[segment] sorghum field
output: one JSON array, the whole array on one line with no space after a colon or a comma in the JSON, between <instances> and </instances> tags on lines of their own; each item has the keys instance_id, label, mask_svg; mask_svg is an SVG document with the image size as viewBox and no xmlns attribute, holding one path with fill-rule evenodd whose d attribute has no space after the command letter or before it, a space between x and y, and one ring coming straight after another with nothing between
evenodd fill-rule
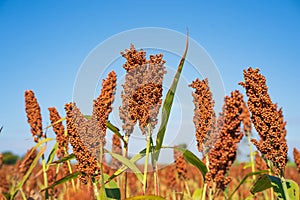
<instances>
[{"instance_id":1,"label":"sorghum field","mask_svg":"<svg viewBox=\"0 0 300 200\"><path fill-rule=\"evenodd\" d=\"M162 54L152 55L147 59L145 51L136 49L133 45L121 53L125 61L123 67L126 72L125 81L122 85L122 105L119 109L119 116L123 123L123 127L117 127L108 120L113 107L117 82L117 74L112 70L103 81L100 93L93 103L93 111L91 116L83 115L74 101L64 104L65 113L60 113L53 107L49 108L49 120L52 126L44 127L37 95L31 90L25 91L25 108L32 137L36 144L14 165L4 165L0 155L0 199L7 199L150 199L154 200L167 199L267 199L285 199L290 200L299 199L300 169L300 151L294 148L294 163L288 162L287 155L288 148L285 137L287 133L282 109L270 98L266 78L258 69L248 68L243 71L244 80L239 83L244 89L246 96L237 90L224 97L224 104L221 113L214 113L214 99L207 79L196 79L186 86L193 89L194 116L195 134L198 150L202 156L197 156L183 146L164 146L164 139L176 89L188 49L188 39L187 45L172 83L166 95L162 96L163 75L167 73ZM130 137L134 129L139 129L148 143L134 157L128 158L128 145L131 141ZM238 144L243 137L247 138L250 157L249 162L241 163L236 160ZM162 148L172 148L174 153L174 163L164 166L157 162ZM106 131L113 131L112 149L106 149ZM46 129L53 129L55 136L46 134ZM260 137L254 138L252 132L256 130ZM55 139L54 147L47 143ZM141 159L145 160L144 164L136 164ZM106 161L106 155L110 155L112 159ZM45 154L46 149L50 149L51 154ZM158 132L153 134L154 127ZM158 116L162 118L158 124Z\"/></svg>"}]
</instances>

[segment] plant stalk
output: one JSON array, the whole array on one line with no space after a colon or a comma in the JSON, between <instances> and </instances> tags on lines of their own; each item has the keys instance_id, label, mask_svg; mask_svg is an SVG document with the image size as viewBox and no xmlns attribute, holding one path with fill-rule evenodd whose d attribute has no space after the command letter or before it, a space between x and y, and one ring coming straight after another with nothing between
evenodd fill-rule
<instances>
[{"instance_id":1,"label":"plant stalk","mask_svg":"<svg viewBox=\"0 0 300 200\"><path fill-rule=\"evenodd\" d=\"M143 189L144 195L146 194L147 182L147 174L148 170L149 156L151 141L151 126L149 123L147 126L147 133L146 142L147 140L146 148L146 152L144 168L143 185Z\"/></svg>"},{"instance_id":2,"label":"plant stalk","mask_svg":"<svg viewBox=\"0 0 300 200\"><path fill-rule=\"evenodd\" d=\"M254 154L253 150L250 135L251 137L251 133L250 131L245 135L247 135L249 150L250 150L250 154L249 157L250 155L251 168L252 172L255 172L255 165L254 158ZM254 179L255 181L256 177L254 174L252 177L253 181Z\"/></svg>"},{"instance_id":3,"label":"plant stalk","mask_svg":"<svg viewBox=\"0 0 300 200\"><path fill-rule=\"evenodd\" d=\"M126 133L124 139L124 144L123 157L128 158L128 149L129 135L130 134ZM128 178L127 170L125 170L124 175L123 183L124 187L124 199L128 198L127 197L127 178L128 180L127 176Z\"/></svg>"},{"instance_id":4,"label":"plant stalk","mask_svg":"<svg viewBox=\"0 0 300 200\"><path fill-rule=\"evenodd\" d=\"M270 170L269 173L269 175L272 175L272 166L270 160L267 160L267 164ZM271 195L271 200L274 200L274 190L272 186L270 189L271 194L270 197Z\"/></svg>"},{"instance_id":5,"label":"plant stalk","mask_svg":"<svg viewBox=\"0 0 300 200\"><path fill-rule=\"evenodd\" d=\"M97 200L101 200L98 189L96 182L93 182L94 195Z\"/></svg>"},{"instance_id":6,"label":"plant stalk","mask_svg":"<svg viewBox=\"0 0 300 200\"><path fill-rule=\"evenodd\" d=\"M290 200L290 196L289 196L287 187L287 183L284 177L283 172L281 169L281 176L280 176L284 192L285 198L286 200Z\"/></svg>"},{"instance_id":7,"label":"plant stalk","mask_svg":"<svg viewBox=\"0 0 300 200\"><path fill-rule=\"evenodd\" d=\"M42 156L42 168L43 172L44 184L45 187L48 187L48 182L47 175L46 166L44 154ZM48 190L45 190L45 199L49 199L49 197Z\"/></svg>"},{"instance_id":8,"label":"plant stalk","mask_svg":"<svg viewBox=\"0 0 300 200\"><path fill-rule=\"evenodd\" d=\"M71 174L74 173L72 171L72 167L69 160L67 162L66 160L68 167L70 175ZM76 187L75 189L75 183L73 179L71 181L73 190L75 191ZM68 153L65 147L64 146L65 155L68 155Z\"/></svg>"}]
</instances>

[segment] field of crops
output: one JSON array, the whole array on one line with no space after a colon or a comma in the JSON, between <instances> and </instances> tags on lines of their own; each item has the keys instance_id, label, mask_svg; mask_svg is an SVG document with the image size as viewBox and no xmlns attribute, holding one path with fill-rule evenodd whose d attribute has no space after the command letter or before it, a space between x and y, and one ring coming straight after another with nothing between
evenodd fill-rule
<instances>
[{"instance_id":1,"label":"field of crops","mask_svg":"<svg viewBox=\"0 0 300 200\"><path fill-rule=\"evenodd\" d=\"M122 105L119 109L119 117L123 123L123 127L117 127L108 120L113 107L117 83L117 73L111 70L103 81L100 93L93 103L93 111L91 116L84 115L74 101L64 105L65 113L60 113L53 107L48 109L51 126L43 127L39 99L32 90L25 90L25 109L32 136L36 145L27 151L26 155L14 165L3 165L0 153L0 199L141 199L185 199L238 199L285 199L290 200L299 199L300 169L300 152L295 148L293 152L295 163L288 162L285 121L281 109L271 100L265 76L257 69L248 68L243 71L244 81L239 83L245 89L246 97L238 89L225 96L221 114L214 111L215 104L208 79L196 79L186 86L193 89L194 116L195 134L198 150L203 156L199 157L181 145L164 147L164 140L178 82L183 68L188 47L188 38L186 48L178 67L177 72L164 97L162 92L164 76L167 72L162 54L150 55L148 60L145 51L136 49L133 45L121 53L125 60L123 67L126 72L125 81L122 85L123 89L121 93ZM139 129L147 141L146 145L138 154L128 157L128 146L134 129ZM238 145L243 138L247 139L250 158L248 162L243 163L236 161ZM172 149L175 163L165 166L157 162L162 148ZM114 132L111 149L106 148L106 131ZM46 129L53 129L57 137L47 136ZM258 134L258 138L253 137L253 128ZM144 159L144 164L136 164L140 159ZM56 141L54 146L49 145L49 141ZM51 154L45 154L45 150L50 150ZM152 132L157 126L158 133Z\"/></svg>"}]
</instances>

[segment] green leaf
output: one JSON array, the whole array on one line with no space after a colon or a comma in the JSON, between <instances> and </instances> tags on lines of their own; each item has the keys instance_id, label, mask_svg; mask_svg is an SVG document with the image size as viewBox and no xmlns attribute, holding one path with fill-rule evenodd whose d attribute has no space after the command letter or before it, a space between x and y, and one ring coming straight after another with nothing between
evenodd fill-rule
<instances>
[{"instance_id":1,"label":"green leaf","mask_svg":"<svg viewBox=\"0 0 300 200\"><path fill-rule=\"evenodd\" d=\"M47 187L42 189L40 192L42 192L46 190L54 187L61 184L73 179L77 178L81 173L79 172L75 172L73 173L68 175L58 180L51 185Z\"/></svg>"},{"instance_id":2,"label":"green leaf","mask_svg":"<svg viewBox=\"0 0 300 200\"><path fill-rule=\"evenodd\" d=\"M118 187L117 183L114 181L112 180L108 182L105 186L105 192L107 197L113 199L121 199L120 189ZM109 175L105 174L103 174L103 176L105 181L109 180Z\"/></svg>"},{"instance_id":3,"label":"green leaf","mask_svg":"<svg viewBox=\"0 0 300 200\"><path fill-rule=\"evenodd\" d=\"M47 162L48 165L50 163L53 162L54 157L58 149L58 143L56 142L54 146L52 148L51 152L48 157Z\"/></svg>"},{"instance_id":4,"label":"green leaf","mask_svg":"<svg viewBox=\"0 0 300 200\"><path fill-rule=\"evenodd\" d=\"M52 162L51 164L57 164L62 163L66 161L72 160L76 158L74 153L71 154L57 161Z\"/></svg>"},{"instance_id":5,"label":"green leaf","mask_svg":"<svg viewBox=\"0 0 300 200\"><path fill-rule=\"evenodd\" d=\"M287 179L286 181L287 185L288 193L290 198L294 200L299 200L299 187L297 183L295 181Z\"/></svg>"},{"instance_id":6,"label":"green leaf","mask_svg":"<svg viewBox=\"0 0 300 200\"><path fill-rule=\"evenodd\" d=\"M65 118L62 118L50 125L44 128L45 129L47 129L55 125L56 124L57 124L65 120L67 118L63 117Z\"/></svg>"},{"instance_id":7,"label":"green leaf","mask_svg":"<svg viewBox=\"0 0 300 200\"><path fill-rule=\"evenodd\" d=\"M228 200L232 199L232 198L235 193L239 188L247 179L247 178L252 176L255 175L260 175L260 174L269 172L269 170L260 170L262 171L252 172L248 173L240 182L238 185L228 198Z\"/></svg>"},{"instance_id":8,"label":"green leaf","mask_svg":"<svg viewBox=\"0 0 300 200\"><path fill-rule=\"evenodd\" d=\"M13 198L17 195L18 191L23 187L23 185L26 181L30 175L33 169L36 165L38 162L40 158L44 153L46 149L46 146L43 146L31 164L28 170L19 183L16 188L13 192L11 196ZM42 144L43 143L38 143L36 146L36 147ZM33 152L32 150L31 153Z\"/></svg>"},{"instance_id":9,"label":"green leaf","mask_svg":"<svg viewBox=\"0 0 300 200\"><path fill-rule=\"evenodd\" d=\"M173 103L174 97L177 87L180 77L181 73L185 60L188 48L188 35L187 33L186 43L186 47L183 55L180 62L175 76L172 83L171 87L168 91L165 99L163 105L162 111L161 122L160 126L156 139L156 145L155 152L156 152L154 156L155 160L157 161L159 157L160 150L162 146L169 118L171 110L172 105Z\"/></svg>"},{"instance_id":10,"label":"green leaf","mask_svg":"<svg viewBox=\"0 0 300 200\"><path fill-rule=\"evenodd\" d=\"M177 147L173 147L183 153L183 155L185 159L186 160L193 165L198 168L202 175L204 180L205 180L205 176L208 170L207 169L206 165L195 155L190 151L184 148Z\"/></svg>"},{"instance_id":11,"label":"green leaf","mask_svg":"<svg viewBox=\"0 0 300 200\"><path fill-rule=\"evenodd\" d=\"M252 166L251 162L249 162L243 166L243 169L246 169L252 167Z\"/></svg>"},{"instance_id":12,"label":"green leaf","mask_svg":"<svg viewBox=\"0 0 300 200\"><path fill-rule=\"evenodd\" d=\"M203 188L199 188L195 190L192 196L192 199L195 200L200 200L202 196L203 190Z\"/></svg>"},{"instance_id":13,"label":"green leaf","mask_svg":"<svg viewBox=\"0 0 300 200\"><path fill-rule=\"evenodd\" d=\"M285 199L285 196L281 180L279 177L273 176L266 174L264 174L257 180L253 186L250 191L253 194L263 191L272 187L273 187L275 193L278 199Z\"/></svg>"},{"instance_id":14,"label":"green leaf","mask_svg":"<svg viewBox=\"0 0 300 200\"><path fill-rule=\"evenodd\" d=\"M125 200L166 200L166 199L159 196L149 195L145 196L137 196L128 198Z\"/></svg>"},{"instance_id":15,"label":"green leaf","mask_svg":"<svg viewBox=\"0 0 300 200\"><path fill-rule=\"evenodd\" d=\"M105 188L106 196L109 198L117 199L121 199L121 195L120 190L119 188Z\"/></svg>"},{"instance_id":16,"label":"green leaf","mask_svg":"<svg viewBox=\"0 0 300 200\"><path fill-rule=\"evenodd\" d=\"M126 166L132 170L135 174L139 181L143 182L143 177L141 172L137 167L134 162L126 158L121 155L113 153L107 150L105 150L105 152L110 154L113 157L121 162L122 162L122 164Z\"/></svg>"},{"instance_id":17,"label":"green leaf","mask_svg":"<svg viewBox=\"0 0 300 200\"><path fill-rule=\"evenodd\" d=\"M146 153L146 149L144 149L141 151L129 160L133 163L137 162L139 160L144 157ZM118 176L125 171L128 167L124 165L120 168L110 177L109 178L105 183L107 183L113 179Z\"/></svg>"},{"instance_id":18,"label":"green leaf","mask_svg":"<svg viewBox=\"0 0 300 200\"><path fill-rule=\"evenodd\" d=\"M111 130L113 132L122 140L125 145L127 145L126 141L125 141L123 136L121 135L119 131L121 131L119 129L108 121L106 123L107 128Z\"/></svg>"}]
</instances>

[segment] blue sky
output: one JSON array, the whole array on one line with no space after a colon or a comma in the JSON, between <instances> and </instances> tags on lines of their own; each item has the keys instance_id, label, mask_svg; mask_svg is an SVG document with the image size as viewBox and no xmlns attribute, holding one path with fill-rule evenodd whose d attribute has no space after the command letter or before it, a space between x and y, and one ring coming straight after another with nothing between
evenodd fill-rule
<instances>
[{"instance_id":1,"label":"blue sky","mask_svg":"<svg viewBox=\"0 0 300 200\"><path fill-rule=\"evenodd\" d=\"M244 90L236 84L243 79L242 70L249 66L260 68L262 73L266 76L270 94L272 98L283 110L287 125L288 134L287 138L290 150L296 146L300 149L300 139L298 135L300 131L300 96L296 89L298 84L300 68L300 4L297 0L277 1L149 1L105 1L30 1L0 0L0 60L1 74L0 123L4 128L0 136L0 151L10 150L16 153L21 154L33 144L29 127L26 122L23 94L26 89L34 90L41 106L45 125L49 124L47 107L56 106L63 116L63 105L72 100L73 87L79 67L92 49L112 35L131 29L146 27L162 27L185 33L188 26L190 36L206 49L216 64L222 77L227 94L234 89Z\"/></svg>"}]
</instances>

